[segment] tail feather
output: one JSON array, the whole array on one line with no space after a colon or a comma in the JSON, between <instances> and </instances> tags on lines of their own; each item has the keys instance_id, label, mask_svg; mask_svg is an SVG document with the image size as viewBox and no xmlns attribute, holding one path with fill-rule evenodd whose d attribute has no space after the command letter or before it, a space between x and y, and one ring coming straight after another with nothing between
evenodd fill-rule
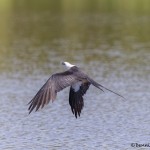
<instances>
[{"instance_id":1,"label":"tail feather","mask_svg":"<svg viewBox=\"0 0 150 150\"><path fill-rule=\"evenodd\" d=\"M81 110L83 109L84 103L83 98L80 92L79 91L77 92L73 92L75 91L71 88L70 88L69 103L71 107L72 112L75 116L77 119L78 115L80 118Z\"/></svg>"}]
</instances>

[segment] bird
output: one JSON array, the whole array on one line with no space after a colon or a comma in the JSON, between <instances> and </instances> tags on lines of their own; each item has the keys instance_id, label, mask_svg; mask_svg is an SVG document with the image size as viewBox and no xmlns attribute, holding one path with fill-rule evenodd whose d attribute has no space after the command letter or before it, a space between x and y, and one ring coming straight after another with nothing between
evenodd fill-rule
<instances>
[{"instance_id":1,"label":"bird","mask_svg":"<svg viewBox=\"0 0 150 150\"><path fill-rule=\"evenodd\" d=\"M67 87L70 87L69 98L69 105L70 103L72 113L74 114L76 118L79 117L84 106L84 101L83 97L86 93L90 86L91 85L92 85L104 92L104 90L107 90L123 98L125 98L123 96L107 88L100 84L95 81L85 73L82 70L82 69L68 62L62 62L62 64L65 68L66 70L63 72L52 74L50 77L37 93L33 98L28 104L29 105L28 109L29 111L29 115L35 108L35 111L39 110L40 107L41 109L51 101L53 102L56 98L58 92L59 92Z\"/></svg>"}]
</instances>

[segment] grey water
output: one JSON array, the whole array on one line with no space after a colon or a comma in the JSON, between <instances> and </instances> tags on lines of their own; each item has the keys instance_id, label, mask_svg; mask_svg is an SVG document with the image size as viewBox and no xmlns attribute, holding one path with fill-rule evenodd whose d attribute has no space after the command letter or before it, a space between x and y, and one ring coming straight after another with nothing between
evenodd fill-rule
<instances>
[{"instance_id":1,"label":"grey water","mask_svg":"<svg viewBox=\"0 0 150 150\"><path fill-rule=\"evenodd\" d=\"M150 134L150 35L150 6L148 1L133 1L133 3L127 0L124 5L116 1L110 3L106 1L96 1L85 3L78 1L74 2L68 1L53 1L38 2L33 0L29 2L25 1L12 0L5 3L1 0L0 5L0 15L1 19L0 28L0 149L5 150L25 150L29 149L36 150L98 150L124 150L148 148L136 144L149 144ZM69 87L58 93L56 100L37 112L32 112L29 116L27 104L50 76L54 73L62 71L61 61L68 61L80 67L91 77L104 86L124 96L126 100L107 91L103 92L91 86L84 98L85 104L80 117L76 119L72 113L68 102Z\"/></svg>"}]
</instances>

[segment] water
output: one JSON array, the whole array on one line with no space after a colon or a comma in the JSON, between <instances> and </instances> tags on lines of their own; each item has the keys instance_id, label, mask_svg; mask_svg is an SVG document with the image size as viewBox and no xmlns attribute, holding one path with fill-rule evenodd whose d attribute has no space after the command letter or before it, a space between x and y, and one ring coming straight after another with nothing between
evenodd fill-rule
<instances>
[{"instance_id":1,"label":"water","mask_svg":"<svg viewBox=\"0 0 150 150\"><path fill-rule=\"evenodd\" d=\"M148 2L144 2L134 1L131 6L130 0L123 5L121 10L119 3L115 2L110 3L103 1L99 4L96 0L91 4L90 2L85 4L78 1L70 6L70 1L54 2L47 2L43 3L32 1L29 4L24 1L7 1L7 3L0 2L1 11L0 38L0 93L1 97L0 102L0 149L6 150L19 150L34 149L39 150L56 149L71 149L75 150L80 149L100 149L104 150L115 149L132 149L131 143L148 144L150 137L150 105L149 101L150 97L149 91L150 87L149 67L150 57L149 51L150 47L150 26ZM77 65L84 69L90 76L103 85L123 95L127 100L125 101L121 98L107 91L104 93L91 86L90 89L84 97L85 104L80 118L76 119L73 115L70 108L68 100L68 88L59 93L55 102L50 104L40 111L32 113L28 115L27 104L49 77L52 73L62 71L63 69L59 62L68 61Z\"/></svg>"}]
</instances>

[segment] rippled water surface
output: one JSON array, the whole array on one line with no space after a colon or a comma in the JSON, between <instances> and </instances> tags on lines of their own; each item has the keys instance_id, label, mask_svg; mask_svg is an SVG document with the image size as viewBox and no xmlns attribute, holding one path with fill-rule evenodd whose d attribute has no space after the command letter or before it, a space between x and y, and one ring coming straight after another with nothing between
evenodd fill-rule
<instances>
[{"instance_id":1,"label":"rippled water surface","mask_svg":"<svg viewBox=\"0 0 150 150\"><path fill-rule=\"evenodd\" d=\"M5 150L25 150L29 149L38 150L78 150L82 149L105 150L115 150L132 149L131 143L149 144L150 134L150 62L150 15L148 1L139 2L135 1L124 3L124 7L118 2L106 3L104 0L99 3L95 1L84 4L84 3L77 1L73 3L69 1L53 2L46 1L41 3L33 0L28 3L25 1L10 0L5 3L0 2L1 11L0 15L1 19L0 30L0 109L0 149ZM72 115L68 100L69 87L58 94L56 101L50 104L43 109L35 113L28 114L28 108L27 104L50 76L53 72L64 71L59 62L68 61L81 67L87 73L98 82L107 87L123 95L127 99L125 100L107 91L102 92L91 86L84 98L85 105L80 117L77 119Z\"/></svg>"}]
</instances>

